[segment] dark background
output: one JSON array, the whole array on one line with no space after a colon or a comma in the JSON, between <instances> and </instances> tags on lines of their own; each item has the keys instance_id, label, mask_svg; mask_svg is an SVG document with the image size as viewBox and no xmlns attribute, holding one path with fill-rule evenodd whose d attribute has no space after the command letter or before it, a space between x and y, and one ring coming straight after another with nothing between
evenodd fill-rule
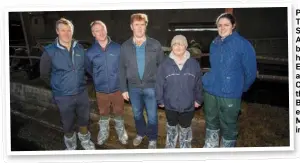
<instances>
[{"instance_id":1,"label":"dark background","mask_svg":"<svg viewBox=\"0 0 300 163\"><path fill-rule=\"evenodd\" d=\"M56 38L55 23L59 18L63 17L72 21L74 25L74 38L80 40L85 40L92 43L93 41L89 24L95 20L101 20L106 24L108 31L108 35L115 41L121 44L132 35L130 28L130 15L137 12L147 13L149 19L149 23L147 29L147 35L160 41L163 46L169 47L171 39L177 34L182 34L186 36L189 42L194 40L202 45L202 52L209 53L209 46L214 37L218 35L216 31L176 32L170 30L177 27L192 28L190 27L207 28L215 28L215 21L218 16L225 11L225 7L216 9L179 9L157 10L128 10L94 11L64 11L42 12L29 12L26 27L31 38L37 41L45 39L51 42ZM258 57L266 57L270 59L257 59L258 65L258 69L261 74L288 77L288 64L275 61L277 58L288 60L288 41L287 10L286 6L281 8L233 8L233 14L236 18L237 24L237 31L252 43L256 51ZM274 106L281 106L285 108L289 108L289 96L288 81L283 81L275 79L269 80L258 78L247 93L243 94L243 100L250 102L266 104ZM19 45L26 45L19 12L11 12L9 15L9 34L10 46ZM20 127L28 120L12 117L12 146L13 150L33 150L39 148L34 144L19 138L16 136ZM201 62L202 67L209 67L208 61L210 57L204 57ZM39 69L38 61L34 66L30 71ZM28 60L24 60L18 64L21 65L28 64ZM40 51L37 55L41 55Z\"/></svg>"},{"instance_id":2,"label":"dark background","mask_svg":"<svg viewBox=\"0 0 300 163\"><path fill-rule=\"evenodd\" d=\"M176 23L177 26L185 26L205 25L211 27L215 27L215 21L218 16L226 10L222 8L220 9L182 9L148 10L123 10L101 11L70 11L48 12L31 12L30 16L31 26L31 32L32 36L38 39L43 38L47 38L52 39L56 37L55 28L55 21L62 17L66 18L72 21L75 27L74 32L75 39L92 41L93 40L89 26L92 21L98 19L103 21L107 26L109 36L118 43L121 43L127 39L132 35L130 28L130 15L137 12L142 12L147 14L149 19L149 24L147 30L148 35L160 41L163 46L169 46L171 40L174 35L181 33L185 35L189 41L193 39L202 44L204 52L208 52L208 46L217 33L216 31L202 32L173 32L167 31ZM234 15L237 21L237 29L240 34L249 39L282 38L287 38L287 8L234 8ZM23 37L22 31L16 29L22 27L18 26L14 26L13 24L20 24L20 18L19 13L12 12L9 14L10 26L10 40L14 40Z\"/></svg>"}]
</instances>

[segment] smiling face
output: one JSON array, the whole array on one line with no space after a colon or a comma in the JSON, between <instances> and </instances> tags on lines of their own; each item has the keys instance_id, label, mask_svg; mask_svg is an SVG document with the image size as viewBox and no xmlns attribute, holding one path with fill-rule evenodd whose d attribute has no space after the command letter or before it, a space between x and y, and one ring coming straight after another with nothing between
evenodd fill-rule
<instances>
[{"instance_id":1,"label":"smiling face","mask_svg":"<svg viewBox=\"0 0 300 163\"><path fill-rule=\"evenodd\" d=\"M107 31L105 27L103 25L99 24L94 24L92 28L92 34L95 38L97 41L105 41L107 37Z\"/></svg>"},{"instance_id":2,"label":"smiling face","mask_svg":"<svg viewBox=\"0 0 300 163\"><path fill-rule=\"evenodd\" d=\"M56 32L58 36L59 40L65 43L70 43L72 40L73 33L72 29L69 25L61 23L59 24L58 25L56 31Z\"/></svg>"},{"instance_id":3,"label":"smiling face","mask_svg":"<svg viewBox=\"0 0 300 163\"><path fill-rule=\"evenodd\" d=\"M231 22L228 18L224 17L222 18L220 18L217 23L218 32L221 37L224 38L230 35L231 33L232 35L233 30L235 27L235 25L231 23Z\"/></svg>"},{"instance_id":4,"label":"smiling face","mask_svg":"<svg viewBox=\"0 0 300 163\"><path fill-rule=\"evenodd\" d=\"M180 57L184 55L186 50L186 46L183 44L178 42L178 43L173 44L172 49L173 54L178 57Z\"/></svg>"}]
</instances>

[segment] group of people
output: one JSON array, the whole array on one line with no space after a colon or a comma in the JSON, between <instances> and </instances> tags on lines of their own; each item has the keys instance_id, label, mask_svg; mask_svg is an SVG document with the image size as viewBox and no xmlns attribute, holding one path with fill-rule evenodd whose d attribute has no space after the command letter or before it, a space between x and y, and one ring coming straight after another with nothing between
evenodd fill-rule
<instances>
[{"instance_id":1,"label":"group of people","mask_svg":"<svg viewBox=\"0 0 300 163\"><path fill-rule=\"evenodd\" d=\"M82 147L87 150L95 149L95 145L91 140L91 134L88 128L89 124L90 107L85 73L87 72L92 76L96 94L97 104L100 116L97 144L101 145L105 143L109 137L109 122L112 117L114 121L116 133L121 144L128 144L128 136L124 123L124 100L130 101L135 122L136 135L132 142L134 146L139 146L146 136L149 141L148 148L152 149L157 147L158 129L158 107L164 108L166 116L166 148L175 148L178 140L180 148L192 148L191 142L193 137L191 125L195 112L195 108L200 107L204 102L205 123L205 148L224 147L235 147L238 133L238 117L241 106L241 99L242 93L247 91L255 80L257 68L255 51L251 44L235 31L235 18L229 13L221 14L216 21L219 35L213 40L210 46L210 70L203 75L198 61L192 58L187 50L188 45L186 37L182 35L175 35L171 42L171 51L169 55L165 56L159 41L146 35L146 30L148 23L147 14L138 13L131 15L130 27L134 35L121 45L115 42L107 35L108 31L104 22L98 20L91 22L91 32L96 41L86 51L73 37L74 27L70 20L62 18L56 22L57 39L51 44L45 47L40 63L40 70L41 78L51 86L54 100L59 109L64 132L64 142L68 150L75 150L77 146L77 134ZM75 118L77 121L78 133L74 132ZM145 109L147 116L147 124L144 115Z\"/></svg>"}]
</instances>

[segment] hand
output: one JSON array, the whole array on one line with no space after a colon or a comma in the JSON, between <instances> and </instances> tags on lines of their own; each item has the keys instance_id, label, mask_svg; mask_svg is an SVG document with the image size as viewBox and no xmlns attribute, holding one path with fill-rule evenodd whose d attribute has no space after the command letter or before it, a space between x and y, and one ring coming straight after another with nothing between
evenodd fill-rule
<instances>
[{"instance_id":1,"label":"hand","mask_svg":"<svg viewBox=\"0 0 300 163\"><path fill-rule=\"evenodd\" d=\"M127 101L129 101L129 97L128 92L123 92L125 93L122 93L123 98Z\"/></svg>"},{"instance_id":2,"label":"hand","mask_svg":"<svg viewBox=\"0 0 300 163\"><path fill-rule=\"evenodd\" d=\"M159 107L163 108L164 106L164 104L160 104Z\"/></svg>"},{"instance_id":3,"label":"hand","mask_svg":"<svg viewBox=\"0 0 300 163\"><path fill-rule=\"evenodd\" d=\"M199 104L195 101L194 103L194 107L197 108L201 105Z\"/></svg>"}]
</instances>

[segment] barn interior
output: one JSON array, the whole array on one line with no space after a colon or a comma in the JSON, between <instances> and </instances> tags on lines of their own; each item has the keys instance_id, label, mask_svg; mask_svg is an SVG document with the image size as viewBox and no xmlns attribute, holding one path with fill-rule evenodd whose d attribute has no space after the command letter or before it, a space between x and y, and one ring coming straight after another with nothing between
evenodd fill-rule
<instances>
[{"instance_id":1,"label":"barn interior","mask_svg":"<svg viewBox=\"0 0 300 163\"><path fill-rule=\"evenodd\" d=\"M87 49L94 42L89 25L94 20L102 20L106 24L109 36L116 42L121 44L133 35L130 27L130 15L137 12L147 13L149 20L147 35L156 39L162 44L166 55L168 54L171 40L176 34L184 34L187 38L192 56L199 61L203 74L209 70L209 46L211 42L217 35L215 20L222 12L230 12L236 17L237 23L236 30L244 37L250 41L255 49L258 69L257 78L250 90L243 95L242 111L239 120L239 137L237 147L290 146L289 107L288 58L288 19L286 6L273 8L238 8L194 9L113 10L97 11L58 11L46 12L42 11L22 12L9 12L9 46L11 113L12 150L56 150L63 149L62 131L58 109L51 103L51 95L50 88L39 79L39 62L44 46L53 42L56 37L55 23L59 18L63 17L72 21L74 25L74 37ZM194 148L202 148L204 143L205 127L203 108L199 108L193 120ZM91 108L91 127L94 141L99 128L97 122L99 118L95 102L95 91L90 77L88 87L90 96ZM117 142L112 123L111 128L111 139L103 146L97 146L97 149L130 149L135 148L131 144L124 146ZM163 110L159 108L159 135L158 148L164 148L165 136L165 116ZM125 123L129 133L129 137L133 139L135 132L133 117L131 110L131 105L126 103ZM147 148L147 140L138 148Z\"/></svg>"}]
</instances>

